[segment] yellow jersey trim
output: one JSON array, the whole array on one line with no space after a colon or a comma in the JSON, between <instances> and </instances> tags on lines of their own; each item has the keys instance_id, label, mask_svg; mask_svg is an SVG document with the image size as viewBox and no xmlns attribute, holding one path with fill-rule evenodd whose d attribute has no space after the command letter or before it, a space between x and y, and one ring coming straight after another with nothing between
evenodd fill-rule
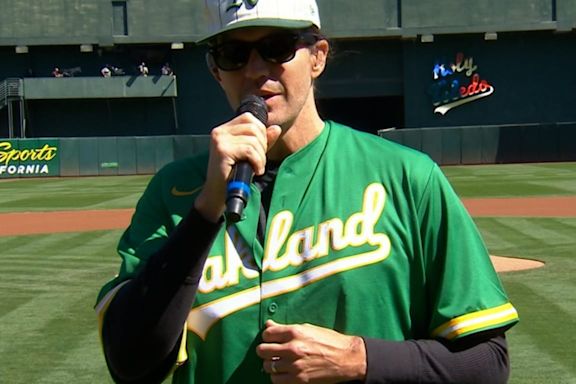
<instances>
[{"instance_id":1,"label":"yellow jersey trim","mask_svg":"<svg viewBox=\"0 0 576 384\"><path fill-rule=\"evenodd\" d=\"M96 304L95 311L97 316L98 322L98 328L99 332L100 340L102 340L102 331L104 318L107 310L109 306L119 289L131 280L127 280L115 287L107 293L97 305Z\"/></svg>"},{"instance_id":2,"label":"yellow jersey trim","mask_svg":"<svg viewBox=\"0 0 576 384\"><path fill-rule=\"evenodd\" d=\"M185 322L183 329L183 333L177 357L175 367L173 368L176 368L182 365L188 360L187 345L187 323Z\"/></svg>"},{"instance_id":3,"label":"yellow jersey trim","mask_svg":"<svg viewBox=\"0 0 576 384\"><path fill-rule=\"evenodd\" d=\"M471 313L454 318L440 326L433 331L433 337L441 337L449 340L454 339L465 334L471 333L486 329L495 328L508 324L512 322L518 321L518 313L511 303L506 304L496 307Z\"/></svg>"}]
</instances>

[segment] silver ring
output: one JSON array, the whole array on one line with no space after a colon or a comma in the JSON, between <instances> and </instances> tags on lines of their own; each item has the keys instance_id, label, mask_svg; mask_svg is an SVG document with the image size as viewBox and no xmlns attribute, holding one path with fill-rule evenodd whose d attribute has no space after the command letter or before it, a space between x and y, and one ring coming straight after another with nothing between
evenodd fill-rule
<instances>
[{"instance_id":1,"label":"silver ring","mask_svg":"<svg viewBox=\"0 0 576 384\"><path fill-rule=\"evenodd\" d=\"M280 360L279 359L278 357L273 357L271 361L271 369L272 373L277 374L278 372L276 366L276 362Z\"/></svg>"}]
</instances>

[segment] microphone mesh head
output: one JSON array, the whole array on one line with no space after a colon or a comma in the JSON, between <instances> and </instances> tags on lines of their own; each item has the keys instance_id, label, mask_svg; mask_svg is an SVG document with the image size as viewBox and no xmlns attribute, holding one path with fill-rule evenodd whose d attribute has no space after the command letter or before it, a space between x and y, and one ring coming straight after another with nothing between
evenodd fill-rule
<instances>
[{"instance_id":1,"label":"microphone mesh head","mask_svg":"<svg viewBox=\"0 0 576 384\"><path fill-rule=\"evenodd\" d=\"M249 95L243 99L240 105L237 110L237 115L249 112L255 116L261 122L266 125L268 118L268 112L265 100L261 97L254 95Z\"/></svg>"}]
</instances>

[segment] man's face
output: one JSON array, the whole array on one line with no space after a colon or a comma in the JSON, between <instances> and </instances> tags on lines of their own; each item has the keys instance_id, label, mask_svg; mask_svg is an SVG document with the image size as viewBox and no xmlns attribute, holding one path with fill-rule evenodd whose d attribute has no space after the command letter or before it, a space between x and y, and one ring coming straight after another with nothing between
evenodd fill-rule
<instances>
[{"instance_id":1,"label":"man's face","mask_svg":"<svg viewBox=\"0 0 576 384\"><path fill-rule=\"evenodd\" d=\"M298 45L293 59L284 63L275 63L264 60L256 50L252 49L247 64L237 70L225 71L212 66L211 71L223 89L232 108L236 109L244 97L249 94L261 96L265 99L269 111L268 118L269 125L277 124L283 127L290 126L299 114L307 100L311 96L313 80L319 76L323 70L328 47L328 42L320 41L311 46ZM227 32L220 37L219 43L235 41L244 42L254 42L283 31L275 28L253 27ZM321 66L317 65L321 60Z\"/></svg>"}]
</instances>

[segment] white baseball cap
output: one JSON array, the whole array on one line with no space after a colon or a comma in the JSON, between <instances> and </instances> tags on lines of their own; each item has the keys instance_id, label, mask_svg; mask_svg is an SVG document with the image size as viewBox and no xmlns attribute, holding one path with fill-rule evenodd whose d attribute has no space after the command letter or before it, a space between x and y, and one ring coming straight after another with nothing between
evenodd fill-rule
<instances>
[{"instance_id":1,"label":"white baseball cap","mask_svg":"<svg viewBox=\"0 0 576 384\"><path fill-rule=\"evenodd\" d=\"M202 43L223 32L239 28L258 26L263 27L276 27L296 29L309 27L313 25L320 28L320 19L317 5L315 0L205 0L205 8L208 18L209 32L196 42Z\"/></svg>"}]
</instances>

